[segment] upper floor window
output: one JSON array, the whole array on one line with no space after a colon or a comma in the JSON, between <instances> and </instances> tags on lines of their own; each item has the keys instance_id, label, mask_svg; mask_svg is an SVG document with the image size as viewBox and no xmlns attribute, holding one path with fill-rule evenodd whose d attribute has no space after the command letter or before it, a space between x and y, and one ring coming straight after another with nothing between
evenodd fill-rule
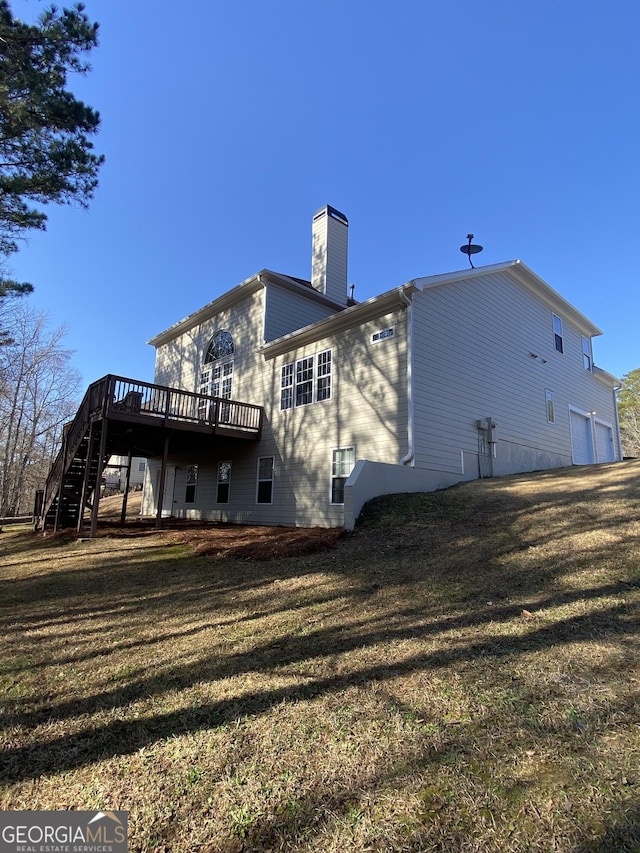
<instances>
[{"instance_id":1,"label":"upper floor window","mask_svg":"<svg viewBox=\"0 0 640 853\"><path fill-rule=\"evenodd\" d=\"M320 401L331 398L331 379L332 353L330 349L317 355L317 388L316 399Z\"/></svg>"},{"instance_id":2,"label":"upper floor window","mask_svg":"<svg viewBox=\"0 0 640 853\"><path fill-rule=\"evenodd\" d=\"M307 357L296 362L295 381L295 402L296 406L307 404L313 402L313 357Z\"/></svg>"},{"instance_id":3,"label":"upper floor window","mask_svg":"<svg viewBox=\"0 0 640 853\"><path fill-rule=\"evenodd\" d=\"M282 410L330 399L332 386L332 350L325 350L314 356L309 356L287 364L283 365L281 369L280 406Z\"/></svg>"},{"instance_id":4,"label":"upper floor window","mask_svg":"<svg viewBox=\"0 0 640 853\"><path fill-rule=\"evenodd\" d=\"M555 314L553 314L553 325L555 349L560 353L564 353L563 334L563 323L561 318Z\"/></svg>"},{"instance_id":5,"label":"upper floor window","mask_svg":"<svg viewBox=\"0 0 640 853\"><path fill-rule=\"evenodd\" d=\"M589 338L582 336L582 343L583 361L584 369L591 372L593 363L592 361L591 342Z\"/></svg>"},{"instance_id":6,"label":"upper floor window","mask_svg":"<svg viewBox=\"0 0 640 853\"><path fill-rule=\"evenodd\" d=\"M377 342L391 338L395 336L395 327L391 326L376 332L372 333L371 338L371 342L373 343Z\"/></svg>"},{"instance_id":7,"label":"upper floor window","mask_svg":"<svg viewBox=\"0 0 640 853\"><path fill-rule=\"evenodd\" d=\"M207 364L233 354L234 352L234 343L233 338L230 332L226 330L219 330L212 338L208 346L205 357L204 363Z\"/></svg>"}]
</instances>

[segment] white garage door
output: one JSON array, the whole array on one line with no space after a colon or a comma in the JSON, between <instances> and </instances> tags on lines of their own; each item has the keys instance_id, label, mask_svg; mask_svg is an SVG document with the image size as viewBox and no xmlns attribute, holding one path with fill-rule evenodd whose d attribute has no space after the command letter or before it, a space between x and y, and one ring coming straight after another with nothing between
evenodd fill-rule
<instances>
[{"instance_id":1,"label":"white garage door","mask_svg":"<svg viewBox=\"0 0 640 853\"><path fill-rule=\"evenodd\" d=\"M571 440L572 442L572 462L577 465L590 464L594 462L593 444L590 418L570 409Z\"/></svg>"},{"instance_id":2,"label":"white garage door","mask_svg":"<svg viewBox=\"0 0 640 853\"><path fill-rule=\"evenodd\" d=\"M597 458L598 462L611 462L615 461L614 445L613 438L613 431L611 427L605 424L596 421L595 426Z\"/></svg>"}]
</instances>

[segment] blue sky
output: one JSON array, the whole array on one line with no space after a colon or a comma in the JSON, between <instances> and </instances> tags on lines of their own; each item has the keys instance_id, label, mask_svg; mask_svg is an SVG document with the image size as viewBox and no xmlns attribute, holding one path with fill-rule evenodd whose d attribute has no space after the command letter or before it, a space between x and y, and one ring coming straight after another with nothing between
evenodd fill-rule
<instances>
[{"instance_id":1,"label":"blue sky","mask_svg":"<svg viewBox=\"0 0 640 853\"><path fill-rule=\"evenodd\" d=\"M594 342L595 362L618 376L640 366L638 242L640 53L637 40L640 10L636 0L488 0L394 0L269 0L153 0L85 0L87 14L100 23L100 46L92 58L93 72L72 82L73 91L102 113L102 127L95 146L107 159L90 210L50 207L47 232L32 235L12 261L13 275L37 286L31 302L68 327L67 342L85 385L108 372L151 381L155 352L145 341L262 268L310 278L312 214L327 202L349 217L349 278L360 301L416 277L466 268L468 261L458 250L470 231L484 248L475 265L521 259L605 332ZM45 7L39 0L12 0L14 14L30 21Z\"/></svg>"}]
</instances>

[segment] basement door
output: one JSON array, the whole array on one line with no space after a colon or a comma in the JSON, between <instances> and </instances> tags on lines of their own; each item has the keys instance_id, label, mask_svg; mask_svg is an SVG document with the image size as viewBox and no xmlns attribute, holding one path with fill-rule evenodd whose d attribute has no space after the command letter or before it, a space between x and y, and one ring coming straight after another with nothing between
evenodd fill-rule
<instances>
[{"instance_id":1,"label":"basement door","mask_svg":"<svg viewBox=\"0 0 640 853\"><path fill-rule=\"evenodd\" d=\"M569 409L570 421L572 456L572 462L576 465L592 464L595 460L594 456L593 437L590 417L574 409Z\"/></svg>"},{"instance_id":2,"label":"basement door","mask_svg":"<svg viewBox=\"0 0 640 853\"><path fill-rule=\"evenodd\" d=\"M164 491L161 517L171 517L173 512L175 481L175 476L176 470L175 466L168 466L166 470ZM156 472L156 503L159 492L161 469Z\"/></svg>"}]
</instances>

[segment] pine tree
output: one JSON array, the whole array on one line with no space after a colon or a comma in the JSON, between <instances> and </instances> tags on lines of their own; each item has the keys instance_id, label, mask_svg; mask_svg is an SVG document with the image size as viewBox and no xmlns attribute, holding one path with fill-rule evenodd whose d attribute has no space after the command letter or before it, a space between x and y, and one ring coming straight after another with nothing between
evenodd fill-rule
<instances>
[{"instance_id":1,"label":"pine tree","mask_svg":"<svg viewBox=\"0 0 640 853\"><path fill-rule=\"evenodd\" d=\"M30 229L44 229L47 217L42 207L48 203L88 205L98 182L98 171L105 157L94 152L91 137L97 133L100 121L99 113L76 98L67 88L69 73L85 73L90 69L85 58L97 44L98 24L90 22L81 3L70 9L59 10L53 7L43 13L36 24L31 25L14 18L7 0L0 0L0 255L8 256L17 250L17 239Z\"/></svg>"}]
</instances>

